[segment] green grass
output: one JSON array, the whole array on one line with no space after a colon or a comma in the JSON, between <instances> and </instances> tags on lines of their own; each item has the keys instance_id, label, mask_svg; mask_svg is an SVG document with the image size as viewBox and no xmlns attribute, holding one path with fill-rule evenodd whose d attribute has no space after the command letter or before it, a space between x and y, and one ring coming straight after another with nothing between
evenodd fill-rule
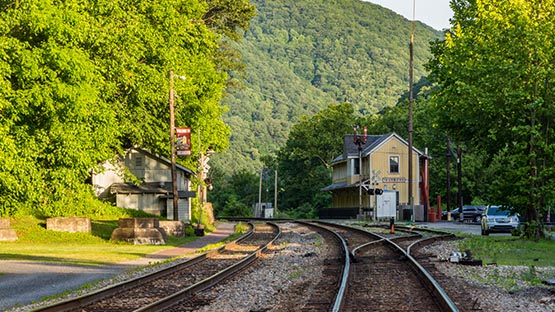
<instances>
[{"instance_id":1,"label":"green grass","mask_svg":"<svg viewBox=\"0 0 555 312\"><path fill-rule=\"evenodd\" d=\"M11 227L17 232L18 240L14 242L0 242L0 260L30 260L60 262L89 265L100 265L125 261L139 258L151 253L183 244L195 240L195 236L188 236L181 238L169 236L166 245L135 245L127 243L109 241L113 229L118 228L118 218L112 219L107 218L95 220L91 220L91 233L73 233L59 232L46 230L45 221L33 218L10 219Z\"/></svg>"},{"instance_id":2,"label":"green grass","mask_svg":"<svg viewBox=\"0 0 555 312\"><path fill-rule=\"evenodd\" d=\"M288 274L288 276L287 276L289 280L296 279L297 279L301 276L302 272L302 270L301 269L297 269L297 270L293 272Z\"/></svg>"},{"instance_id":3,"label":"green grass","mask_svg":"<svg viewBox=\"0 0 555 312\"><path fill-rule=\"evenodd\" d=\"M541 240L536 242L512 236L484 236L468 235L458 234L464 238L464 240L459 241L458 247L460 251L465 251L470 250L474 259L478 260L482 260L484 265L492 268L484 273L477 273L471 270L467 271L467 276L483 283L495 285L509 291L514 291L529 287L542 285L543 280L555 278L555 240ZM512 269L503 268L502 266L513 266Z\"/></svg>"},{"instance_id":4,"label":"green grass","mask_svg":"<svg viewBox=\"0 0 555 312\"><path fill-rule=\"evenodd\" d=\"M536 242L511 236L479 236L471 235L460 241L459 246L461 251L471 250L473 258L482 260L484 264L495 263L501 265L517 265L543 267L555 267L555 240L541 240Z\"/></svg>"},{"instance_id":5,"label":"green grass","mask_svg":"<svg viewBox=\"0 0 555 312\"><path fill-rule=\"evenodd\" d=\"M237 239L242 235L246 233L249 229L249 227L247 224L239 222L236 226L235 228L235 232L234 233L223 240L217 243L213 244L209 244L197 250L197 253L201 253L214 249L218 248L228 243Z\"/></svg>"}]
</instances>

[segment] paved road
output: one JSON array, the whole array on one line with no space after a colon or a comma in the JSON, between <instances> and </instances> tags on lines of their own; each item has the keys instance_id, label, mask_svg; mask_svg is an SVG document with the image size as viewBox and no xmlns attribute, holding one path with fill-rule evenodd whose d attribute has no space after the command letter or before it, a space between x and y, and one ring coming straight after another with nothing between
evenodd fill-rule
<instances>
[{"instance_id":1,"label":"paved road","mask_svg":"<svg viewBox=\"0 0 555 312\"><path fill-rule=\"evenodd\" d=\"M0 312L17 305L21 306L40 301L45 297L57 295L65 291L73 290L89 283L110 278L134 268L165 260L182 255L193 253L195 250L208 244L212 244L222 240L234 232L234 223L217 223L217 230L192 242L181 246L160 251L135 260L117 264L96 267L47 262L4 260L0 261Z\"/></svg>"},{"instance_id":2,"label":"paved road","mask_svg":"<svg viewBox=\"0 0 555 312\"><path fill-rule=\"evenodd\" d=\"M442 221L438 222L417 222L417 226L427 227L432 228L443 230L455 233L459 232L460 233L472 234L477 235L481 235L481 227L479 223L464 223L452 221ZM496 235L501 236L510 236L510 233L491 233L492 236Z\"/></svg>"},{"instance_id":3,"label":"paved road","mask_svg":"<svg viewBox=\"0 0 555 312\"><path fill-rule=\"evenodd\" d=\"M440 222L418 222L417 225L422 227L426 227L438 229L447 231L452 232L466 233L467 234L481 235L481 231L480 224L468 223L442 221Z\"/></svg>"}]
</instances>

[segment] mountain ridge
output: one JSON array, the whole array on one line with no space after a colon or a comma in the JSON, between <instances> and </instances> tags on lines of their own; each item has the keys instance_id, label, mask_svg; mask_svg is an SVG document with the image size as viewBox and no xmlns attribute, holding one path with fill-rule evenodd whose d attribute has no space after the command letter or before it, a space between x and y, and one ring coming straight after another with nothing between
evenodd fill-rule
<instances>
[{"instance_id":1,"label":"mountain ridge","mask_svg":"<svg viewBox=\"0 0 555 312\"><path fill-rule=\"evenodd\" d=\"M224 103L230 108L224 119L232 129L229 151L214 158L216 166L253 171L261 167L260 157L272 154L285 143L291 126L303 116L311 116L328 105L347 102L361 115L378 113L382 109L396 105L399 99L408 89L408 46L412 23L397 13L373 3L356 0L327 1L323 0L283 0L275 1L253 0L257 13L243 39L234 46L242 53L246 68L246 78L242 79L244 88L225 96ZM428 42L441 37L441 32L419 22L415 22L414 81L418 80L426 74L423 66L430 55Z\"/></svg>"}]
</instances>

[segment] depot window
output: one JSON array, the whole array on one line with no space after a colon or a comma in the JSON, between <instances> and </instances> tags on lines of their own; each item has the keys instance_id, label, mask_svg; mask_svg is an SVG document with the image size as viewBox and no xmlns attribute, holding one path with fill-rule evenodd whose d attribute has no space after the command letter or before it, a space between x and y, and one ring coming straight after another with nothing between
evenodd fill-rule
<instances>
[{"instance_id":1,"label":"depot window","mask_svg":"<svg viewBox=\"0 0 555 312\"><path fill-rule=\"evenodd\" d=\"M390 155L389 158L389 173L399 173L399 156L397 155Z\"/></svg>"}]
</instances>

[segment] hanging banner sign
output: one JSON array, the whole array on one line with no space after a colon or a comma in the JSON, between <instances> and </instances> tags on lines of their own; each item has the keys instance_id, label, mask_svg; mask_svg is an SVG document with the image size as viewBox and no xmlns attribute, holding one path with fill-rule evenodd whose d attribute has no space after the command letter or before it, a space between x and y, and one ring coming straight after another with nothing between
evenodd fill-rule
<instances>
[{"instance_id":1,"label":"hanging banner sign","mask_svg":"<svg viewBox=\"0 0 555 312\"><path fill-rule=\"evenodd\" d=\"M176 128L176 152L177 156L190 156L191 154L191 128Z\"/></svg>"}]
</instances>

